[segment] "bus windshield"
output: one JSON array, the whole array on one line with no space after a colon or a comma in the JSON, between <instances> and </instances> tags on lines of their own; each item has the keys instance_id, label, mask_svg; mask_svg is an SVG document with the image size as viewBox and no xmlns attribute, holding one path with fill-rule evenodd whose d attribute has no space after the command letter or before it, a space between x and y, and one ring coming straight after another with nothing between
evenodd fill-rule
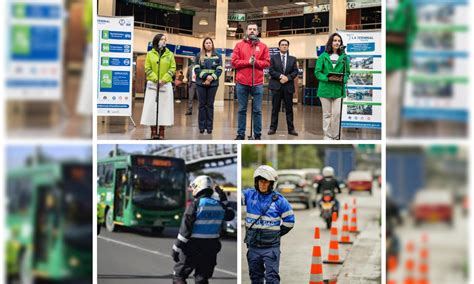
<instances>
[{"instance_id":1,"label":"bus windshield","mask_svg":"<svg viewBox=\"0 0 474 284\"><path fill-rule=\"evenodd\" d=\"M165 167L142 166L140 167L136 166L132 168L132 184L133 190L132 199L134 204L145 209L166 210L173 210L184 206L185 193L186 189L186 175L185 170L178 167Z\"/></svg>"},{"instance_id":2,"label":"bus windshield","mask_svg":"<svg viewBox=\"0 0 474 284\"><path fill-rule=\"evenodd\" d=\"M66 241L72 245L83 248L92 247L92 166L76 165L76 166L65 167L65 171L63 187L63 206L62 211L64 212L65 222L65 235Z\"/></svg>"}]
</instances>

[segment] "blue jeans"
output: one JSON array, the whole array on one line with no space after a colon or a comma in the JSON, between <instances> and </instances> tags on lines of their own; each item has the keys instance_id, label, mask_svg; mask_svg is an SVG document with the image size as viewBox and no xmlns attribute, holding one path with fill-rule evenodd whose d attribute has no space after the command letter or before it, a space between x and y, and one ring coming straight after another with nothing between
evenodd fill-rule
<instances>
[{"instance_id":1,"label":"blue jeans","mask_svg":"<svg viewBox=\"0 0 474 284\"><path fill-rule=\"evenodd\" d=\"M272 284L279 284L280 282L279 270L280 254L280 250L279 246L275 246L277 247L261 248L249 247L247 253L247 258L251 283L254 284L263 284L265 279L265 283Z\"/></svg>"},{"instance_id":2,"label":"blue jeans","mask_svg":"<svg viewBox=\"0 0 474 284\"><path fill-rule=\"evenodd\" d=\"M238 129L237 134L240 136L245 136L246 126L246 122L247 108L249 96L253 95L253 107L252 111L253 115L253 128L254 136L260 136L262 129L262 105L263 89L263 85L254 86L252 94L252 87L250 86L243 85L236 83L236 90L238 101Z\"/></svg>"}]
</instances>

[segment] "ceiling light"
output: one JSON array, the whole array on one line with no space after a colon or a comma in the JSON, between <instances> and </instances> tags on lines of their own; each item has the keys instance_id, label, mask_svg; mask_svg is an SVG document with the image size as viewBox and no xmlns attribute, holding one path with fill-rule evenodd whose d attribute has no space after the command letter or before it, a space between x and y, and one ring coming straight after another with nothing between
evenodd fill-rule
<instances>
[{"instance_id":1,"label":"ceiling light","mask_svg":"<svg viewBox=\"0 0 474 284\"><path fill-rule=\"evenodd\" d=\"M302 5L300 6L306 5L309 3L303 2L299 1L301 2L295 2L296 5Z\"/></svg>"},{"instance_id":2,"label":"ceiling light","mask_svg":"<svg viewBox=\"0 0 474 284\"><path fill-rule=\"evenodd\" d=\"M199 25L203 26L207 26L209 24L207 18L201 18L199 22Z\"/></svg>"},{"instance_id":3,"label":"ceiling light","mask_svg":"<svg viewBox=\"0 0 474 284\"><path fill-rule=\"evenodd\" d=\"M264 6L263 9L262 13L264 14L268 14L269 12L269 10L267 6Z\"/></svg>"},{"instance_id":4,"label":"ceiling light","mask_svg":"<svg viewBox=\"0 0 474 284\"><path fill-rule=\"evenodd\" d=\"M175 5L175 9L176 11L180 11L181 10L181 6L179 2L178 1Z\"/></svg>"}]
</instances>

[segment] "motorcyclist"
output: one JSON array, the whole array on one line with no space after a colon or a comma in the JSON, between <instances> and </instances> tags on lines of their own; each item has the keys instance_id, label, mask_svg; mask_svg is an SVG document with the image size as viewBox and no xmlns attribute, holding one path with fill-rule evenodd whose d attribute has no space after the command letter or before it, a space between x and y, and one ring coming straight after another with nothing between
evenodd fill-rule
<instances>
[{"instance_id":1,"label":"motorcyclist","mask_svg":"<svg viewBox=\"0 0 474 284\"><path fill-rule=\"evenodd\" d=\"M323 177L318 183L317 189L317 193L320 194L324 195L326 193L324 192L330 191L330 193L333 197L334 203L334 208L333 210L339 214L339 202L336 197L336 192L334 191L337 191L337 193L341 193L341 190L339 186L339 182L335 179L334 175L334 170L331 166L326 166L325 168L324 166L322 173ZM323 195L321 198L318 203L320 208L321 208L322 203L323 199Z\"/></svg>"},{"instance_id":2,"label":"motorcyclist","mask_svg":"<svg viewBox=\"0 0 474 284\"><path fill-rule=\"evenodd\" d=\"M270 166L263 165L257 168L254 173L254 184L255 188L244 190L242 196L242 203L246 208L246 229L245 242L248 248L247 257L250 278L252 283L269 283L276 284L280 283L279 271L280 253L280 238L287 233L293 228L295 220L292 208L287 200L279 193L273 191L276 187L278 176L276 171Z\"/></svg>"},{"instance_id":3,"label":"motorcyclist","mask_svg":"<svg viewBox=\"0 0 474 284\"><path fill-rule=\"evenodd\" d=\"M172 255L173 259L176 263L174 267L173 276L173 283L178 284L185 284L188 276L194 271L195 283L203 284L208 283L208 279L212 277L216 262L217 254L221 248L220 238L221 226L224 220L229 221L233 219L235 215L233 210L228 203L226 194L217 186L214 187L214 182L209 176L203 175L197 177L191 184L192 194L195 199L191 205L187 207L180 226L179 233L172 249ZM212 198L214 191L218 194L220 201Z\"/></svg>"},{"instance_id":4,"label":"motorcyclist","mask_svg":"<svg viewBox=\"0 0 474 284\"><path fill-rule=\"evenodd\" d=\"M400 248L400 241L398 236L396 232L396 225L403 225L403 220L400 214L399 206L398 205L393 198L391 194L391 187L388 183L386 186L386 248L386 256L393 256L398 259Z\"/></svg>"}]
</instances>

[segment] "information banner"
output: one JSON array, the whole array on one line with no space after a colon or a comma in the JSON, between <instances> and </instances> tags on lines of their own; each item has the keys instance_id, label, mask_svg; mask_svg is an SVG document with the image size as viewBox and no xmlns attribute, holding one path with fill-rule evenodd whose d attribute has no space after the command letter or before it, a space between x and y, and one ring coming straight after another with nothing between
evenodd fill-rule
<instances>
[{"instance_id":1,"label":"information banner","mask_svg":"<svg viewBox=\"0 0 474 284\"><path fill-rule=\"evenodd\" d=\"M362 31L339 31L347 48L346 51L350 59L350 70L351 74L347 83L347 97L343 100L342 119L342 128L364 128L381 129L382 123L382 55L381 36L380 32Z\"/></svg>"},{"instance_id":2,"label":"information banner","mask_svg":"<svg viewBox=\"0 0 474 284\"><path fill-rule=\"evenodd\" d=\"M454 1L443 0L433 1L419 0L415 1L417 14L418 30L411 55L411 67L407 75L407 81L403 103L404 102L402 114L404 119L411 120L438 120L464 122L468 122L469 96L471 92L469 88L469 76L472 71L468 63L469 57L469 31L469 1L458 0Z\"/></svg>"},{"instance_id":3,"label":"information banner","mask_svg":"<svg viewBox=\"0 0 474 284\"><path fill-rule=\"evenodd\" d=\"M64 9L63 0L8 0L7 9L7 42L6 62L6 95L7 99L22 100L58 100L62 99L63 79L63 35Z\"/></svg>"},{"instance_id":4,"label":"information banner","mask_svg":"<svg viewBox=\"0 0 474 284\"><path fill-rule=\"evenodd\" d=\"M98 64L98 81L97 114L103 116L132 116L132 88L133 66L133 29L134 17L97 17L98 39L98 53L99 57Z\"/></svg>"}]
</instances>

